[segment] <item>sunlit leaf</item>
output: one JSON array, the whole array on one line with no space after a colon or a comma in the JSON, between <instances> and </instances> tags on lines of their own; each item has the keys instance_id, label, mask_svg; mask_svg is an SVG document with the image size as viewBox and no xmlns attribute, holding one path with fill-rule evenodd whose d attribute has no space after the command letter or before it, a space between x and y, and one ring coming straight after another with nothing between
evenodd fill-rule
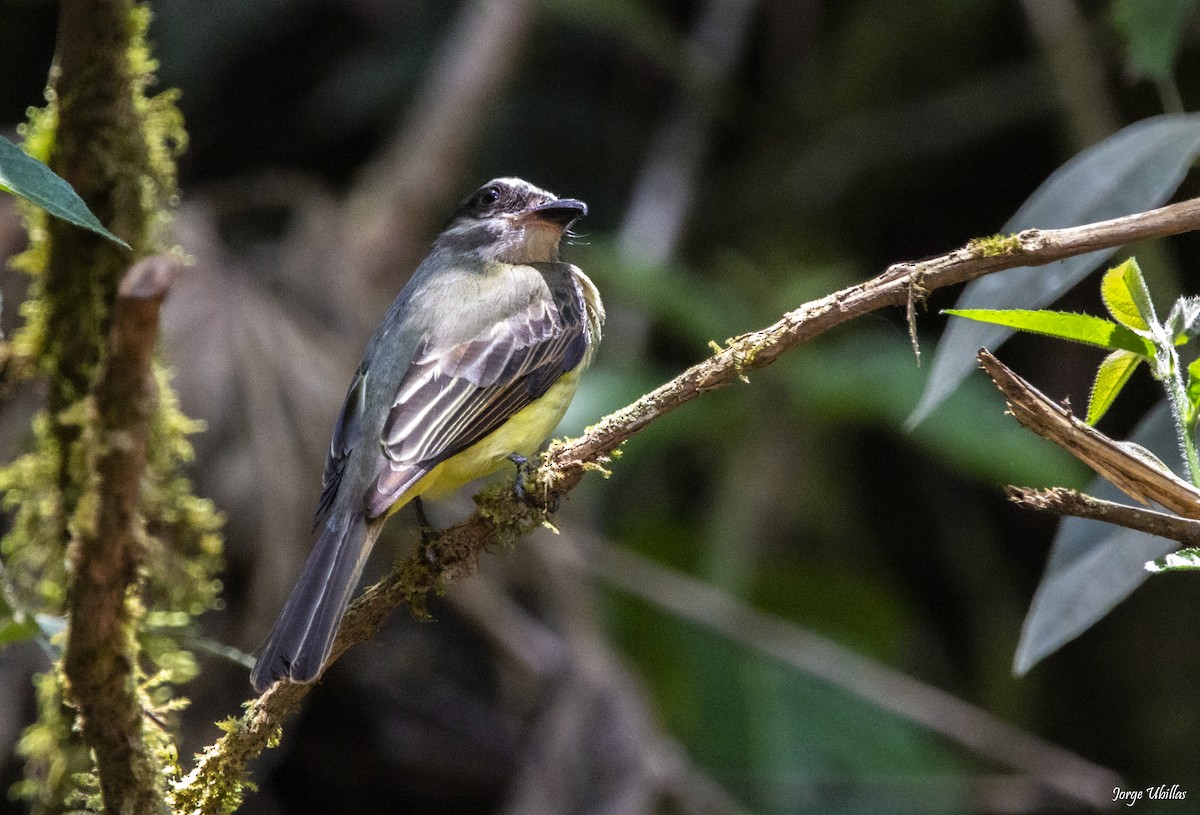
<instances>
[{"instance_id":1,"label":"sunlit leaf","mask_svg":"<svg viewBox=\"0 0 1200 815\"><path fill-rule=\"evenodd\" d=\"M1114 0L1112 7L1113 23L1126 42L1129 68L1138 77L1160 82L1171 79L1187 22L1195 8L1196 0Z\"/></svg>"},{"instance_id":2,"label":"sunlit leaf","mask_svg":"<svg viewBox=\"0 0 1200 815\"><path fill-rule=\"evenodd\" d=\"M1123 326L1106 319L1085 314L1042 310L1001 309L950 309L943 312L950 315L1100 347L1110 350L1123 350L1146 357L1154 355L1154 347L1149 341Z\"/></svg>"},{"instance_id":3,"label":"sunlit leaf","mask_svg":"<svg viewBox=\"0 0 1200 815\"><path fill-rule=\"evenodd\" d=\"M1129 265L1136 269L1137 278L1141 278L1140 271L1135 260L1131 258L1123 263L1108 270L1103 276L1101 286L1102 299L1109 313L1121 324L1135 331L1149 331L1150 323L1145 317L1126 278Z\"/></svg>"},{"instance_id":4,"label":"sunlit leaf","mask_svg":"<svg viewBox=\"0 0 1200 815\"><path fill-rule=\"evenodd\" d=\"M26 199L57 217L101 235L128 249L128 244L105 228L67 182L55 174L44 164L31 157L10 141L0 135L0 188Z\"/></svg>"},{"instance_id":5,"label":"sunlit leaf","mask_svg":"<svg viewBox=\"0 0 1200 815\"><path fill-rule=\"evenodd\" d=\"M1126 296L1138 313L1138 322L1150 328L1158 325L1158 319L1149 290L1136 258L1130 257L1109 272L1113 275L1120 273L1121 281L1126 291Z\"/></svg>"},{"instance_id":6,"label":"sunlit leaf","mask_svg":"<svg viewBox=\"0 0 1200 815\"><path fill-rule=\"evenodd\" d=\"M1032 227L1061 228L1113 218L1149 209L1164 203L1176 189L1200 151L1200 114L1167 114L1142 120L1078 154L1049 177L1030 197L1001 231L1008 234ZM1115 249L1105 249L1038 267L1021 267L981 278L967 285L955 306L959 308L1013 308L1036 309L1049 305L1114 253ZM980 347L995 349L1013 333L1009 327L953 320L939 342L922 399L908 421L910 427L921 421L977 367L975 355Z\"/></svg>"},{"instance_id":7,"label":"sunlit leaf","mask_svg":"<svg viewBox=\"0 0 1200 815\"><path fill-rule=\"evenodd\" d=\"M1153 574L1176 571L1195 571L1200 570L1200 549L1194 548L1188 548L1172 552L1150 561L1145 564L1145 570Z\"/></svg>"},{"instance_id":8,"label":"sunlit leaf","mask_svg":"<svg viewBox=\"0 0 1200 815\"><path fill-rule=\"evenodd\" d=\"M1108 355L1099 366L1089 399L1087 415L1087 423L1094 425L1102 418L1140 363L1144 360L1143 356L1124 350L1117 350Z\"/></svg>"},{"instance_id":9,"label":"sunlit leaf","mask_svg":"<svg viewBox=\"0 0 1200 815\"><path fill-rule=\"evenodd\" d=\"M1143 567L1147 560L1157 558L1177 548L1177 542L1090 519L1066 518L1059 524L1045 571L1023 625L1020 640L1014 659L1014 673L1023 675L1041 660L1087 630L1142 584L1149 575ZM1165 461L1174 462L1177 473L1181 466L1172 418L1165 400L1149 413L1131 435L1131 439L1152 451ZM1096 478L1084 491L1097 497L1115 501L1127 500L1120 491L1102 478Z\"/></svg>"},{"instance_id":10,"label":"sunlit leaf","mask_svg":"<svg viewBox=\"0 0 1200 815\"><path fill-rule=\"evenodd\" d=\"M1188 367L1188 378L1186 386L1186 392L1189 402L1194 412L1200 404L1200 357L1190 363Z\"/></svg>"}]
</instances>

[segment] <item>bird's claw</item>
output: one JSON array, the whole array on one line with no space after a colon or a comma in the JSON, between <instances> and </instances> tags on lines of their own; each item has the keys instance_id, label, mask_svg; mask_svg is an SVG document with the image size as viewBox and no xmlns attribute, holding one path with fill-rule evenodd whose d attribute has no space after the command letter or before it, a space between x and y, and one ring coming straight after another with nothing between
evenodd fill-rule
<instances>
[{"instance_id":1,"label":"bird's claw","mask_svg":"<svg viewBox=\"0 0 1200 815\"><path fill-rule=\"evenodd\" d=\"M513 491L516 498L523 503L532 506L534 502L525 487L525 481L528 477L532 469L527 458L519 453L513 452L507 457L516 467L516 477L513 486Z\"/></svg>"},{"instance_id":2,"label":"bird's claw","mask_svg":"<svg viewBox=\"0 0 1200 815\"><path fill-rule=\"evenodd\" d=\"M545 502L529 492L526 488L525 483L535 469L534 465L524 456L515 452L506 457L516 465L517 471L513 489L514 494L517 499L528 506L543 509L551 513L556 512L558 507L558 495L553 495Z\"/></svg>"}]
</instances>

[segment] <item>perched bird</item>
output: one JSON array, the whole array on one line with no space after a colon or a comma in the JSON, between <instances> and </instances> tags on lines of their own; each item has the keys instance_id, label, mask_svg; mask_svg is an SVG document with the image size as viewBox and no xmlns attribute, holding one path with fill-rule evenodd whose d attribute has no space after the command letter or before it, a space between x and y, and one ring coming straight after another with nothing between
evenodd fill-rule
<instances>
[{"instance_id":1,"label":"perched bird","mask_svg":"<svg viewBox=\"0 0 1200 815\"><path fill-rule=\"evenodd\" d=\"M335 426L323 478L323 491L314 518L315 546L264 646L250 679L260 693L277 680L312 681L320 674L369 552L387 517L418 496L436 497L501 468L512 454L531 456L559 423L599 342L604 311L597 289L579 268L559 260L560 242L569 225L588 211L583 201L557 197L518 178L499 178L484 185L461 204L369 340Z\"/></svg>"}]
</instances>

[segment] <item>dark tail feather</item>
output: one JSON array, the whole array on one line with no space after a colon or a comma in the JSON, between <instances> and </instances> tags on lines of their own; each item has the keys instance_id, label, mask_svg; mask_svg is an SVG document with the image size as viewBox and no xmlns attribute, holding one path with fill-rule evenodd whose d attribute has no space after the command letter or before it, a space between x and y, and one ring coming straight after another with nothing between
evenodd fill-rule
<instances>
[{"instance_id":1,"label":"dark tail feather","mask_svg":"<svg viewBox=\"0 0 1200 815\"><path fill-rule=\"evenodd\" d=\"M333 641L378 531L378 525L369 526L361 514L346 515L335 510L325 521L306 564L290 596L263 647L251 676L251 684L259 694L277 680L283 678L304 682L316 679L330 652Z\"/></svg>"}]
</instances>

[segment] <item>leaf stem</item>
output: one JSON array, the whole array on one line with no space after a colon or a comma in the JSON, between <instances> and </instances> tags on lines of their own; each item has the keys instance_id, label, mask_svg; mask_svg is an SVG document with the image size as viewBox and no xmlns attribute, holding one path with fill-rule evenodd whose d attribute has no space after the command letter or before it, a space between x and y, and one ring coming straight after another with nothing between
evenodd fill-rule
<instances>
[{"instance_id":1,"label":"leaf stem","mask_svg":"<svg viewBox=\"0 0 1200 815\"><path fill-rule=\"evenodd\" d=\"M1195 418L1182 376L1179 357L1173 343L1166 341L1158 352L1167 359L1163 378L1180 446L1184 459L1186 476L1192 484L1200 487L1200 456L1197 451L1194 432ZM1161 340L1156 335L1156 343Z\"/></svg>"}]
</instances>

